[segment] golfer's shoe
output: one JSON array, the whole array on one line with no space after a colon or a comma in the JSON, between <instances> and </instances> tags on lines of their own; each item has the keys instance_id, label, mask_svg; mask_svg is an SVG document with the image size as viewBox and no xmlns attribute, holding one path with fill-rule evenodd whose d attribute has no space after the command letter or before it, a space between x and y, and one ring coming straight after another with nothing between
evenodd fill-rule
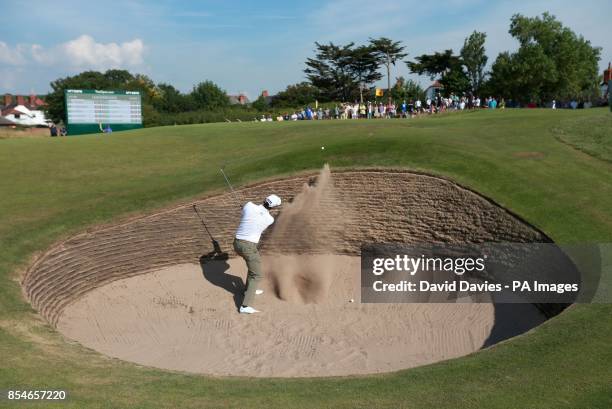
<instances>
[{"instance_id":1,"label":"golfer's shoe","mask_svg":"<svg viewBox=\"0 0 612 409\"><path fill-rule=\"evenodd\" d=\"M261 312L249 306L241 306L240 309L240 313L243 314L251 314Z\"/></svg>"},{"instance_id":2,"label":"golfer's shoe","mask_svg":"<svg viewBox=\"0 0 612 409\"><path fill-rule=\"evenodd\" d=\"M260 295L264 293L264 290L258 289L257 289L255 293L256 295Z\"/></svg>"}]
</instances>

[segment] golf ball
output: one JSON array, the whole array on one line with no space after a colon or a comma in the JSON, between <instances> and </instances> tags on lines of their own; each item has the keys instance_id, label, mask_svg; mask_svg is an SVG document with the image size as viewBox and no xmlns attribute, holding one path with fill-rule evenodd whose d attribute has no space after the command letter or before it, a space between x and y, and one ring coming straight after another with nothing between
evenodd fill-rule
<instances>
[{"instance_id":1,"label":"golf ball","mask_svg":"<svg viewBox=\"0 0 612 409\"><path fill-rule=\"evenodd\" d=\"M324 150L326 148L323 146L322 145L321 150Z\"/></svg>"}]
</instances>

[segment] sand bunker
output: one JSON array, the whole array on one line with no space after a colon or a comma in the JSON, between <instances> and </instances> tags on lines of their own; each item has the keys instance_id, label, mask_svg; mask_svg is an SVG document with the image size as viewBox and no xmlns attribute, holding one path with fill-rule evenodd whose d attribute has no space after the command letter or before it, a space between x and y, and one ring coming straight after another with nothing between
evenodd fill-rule
<instances>
[{"instance_id":1,"label":"sand bunker","mask_svg":"<svg viewBox=\"0 0 612 409\"><path fill-rule=\"evenodd\" d=\"M291 257L305 264L324 264L331 261L344 267L329 280L329 287L320 290L317 304L303 304L298 294L292 295L293 302L282 301L277 298L270 282L264 283L265 294L256 297L261 314L249 316L236 314L235 300L240 298L246 271L242 259L208 261L200 265L186 264L162 269L156 272L116 281L89 293L67 308L58 323L58 329L67 336L106 355L154 367L217 375L270 376L328 376L385 372L422 365L469 354L488 344L493 332L500 340L519 334L543 322L545 318L535 306L516 304L501 317L493 304L359 304L358 283L359 257L318 255ZM264 257L264 265L271 260Z\"/></svg>"},{"instance_id":2,"label":"sand bunker","mask_svg":"<svg viewBox=\"0 0 612 409\"><path fill-rule=\"evenodd\" d=\"M427 304L360 304L357 293L361 243L550 242L549 238L499 206L473 192L445 179L402 171L365 170L330 173L327 168L318 176L304 176L258 184L236 191L242 199L260 202L269 192L277 193L288 203L272 228L262 236L261 248L264 255L264 271L268 273L265 294L256 299L261 315L241 316L236 310L246 273L243 260L235 257L231 244L239 216L233 197L227 193L195 202L200 213L227 256L224 260L207 258L214 250L191 204L77 235L51 248L28 269L22 283L25 294L36 309L65 335L104 354L147 365L207 374L262 376L320 376L374 373L406 368L464 355L526 331L564 308L556 305Z\"/></svg>"}]
</instances>

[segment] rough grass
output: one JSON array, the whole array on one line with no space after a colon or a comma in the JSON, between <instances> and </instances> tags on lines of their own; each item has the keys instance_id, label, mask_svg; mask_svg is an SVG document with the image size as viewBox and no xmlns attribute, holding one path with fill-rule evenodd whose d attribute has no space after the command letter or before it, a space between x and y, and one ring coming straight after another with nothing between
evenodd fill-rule
<instances>
[{"instance_id":1,"label":"rough grass","mask_svg":"<svg viewBox=\"0 0 612 409\"><path fill-rule=\"evenodd\" d=\"M37 317L22 296L17 275L33 253L43 250L55 241L90 226L224 189L218 166L227 162L226 170L235 185L304 170L315 170L328 161L334 167L377 166L408 167L446 175L498 201L540 228L559 242L612 242L612 165L556 140L559 128L569 137L594 138L592 131L609 138L609 130L579 124L606 122L611 114L602 108L582 111L512 110L455 115L429 119L279 123L216 124L153 128L109 135L35 139L8 139L0 141L0 340L0 388L55 388L68 390L70 400L50 407L140 407L369 408L472 408L477 407L612 408L612 305L578 305L525 335L464 358L385 375L324 379L253 379L217 378L150 369L111 359L67 341Z\"/></svg>"},{"instance_id":2,"label":"rough grass","mask_svg":"<svg viewBox=\"0 0 612 409\"><path fill-rule=\"evenodd\" d=\"M612 113L609 115L591 116L574 118L568 118L562 121L560 126L554 129L555 133L559 140L595 157L612 163Z\"/></svg>"},{"instance_id":3,"label":"rough grass","mask_svg":"<svg viewBox=\"0 0 612 409\"><path fill-rule=\"evenodd\" d=\"M48 128L26 128L18 127L14 128L6 127L0 127L0 139L17 138L39 138L49 136L50 132Z\"/></svg>"}]
</instances>

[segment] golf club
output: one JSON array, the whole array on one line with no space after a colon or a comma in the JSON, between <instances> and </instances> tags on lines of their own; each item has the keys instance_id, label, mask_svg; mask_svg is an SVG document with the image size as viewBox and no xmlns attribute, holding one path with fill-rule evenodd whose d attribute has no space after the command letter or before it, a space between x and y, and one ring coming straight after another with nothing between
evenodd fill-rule
<instances>
[{"instance_id":1,"label":"golf club","mask_svg":"<svg viewBox=\"0 0 612 409\"><path fill-rule=\"evenodd\" d=\"M234 199L234 200L239 207L241 206L241 201L237 198L236 193L233 188L233 187L230 182L229 179L224 171L224 167L223 165L220 169L221 174L223 175L224 179L230 190Z\"/></svg>"},{"instance_id":2,"label":"golf club","mask_svg":"<svg viewBox=\"0 0 612 409\"><path fill-rule=\"evenodd\" d=\"M221 252L220 246L218 242L214 239L202 217L197 208L196 204L192 204L193 208L195 212L198 216L200 220L206 231L211 239L213 246L215 252Z\"/></svg>"}]
</instances>

